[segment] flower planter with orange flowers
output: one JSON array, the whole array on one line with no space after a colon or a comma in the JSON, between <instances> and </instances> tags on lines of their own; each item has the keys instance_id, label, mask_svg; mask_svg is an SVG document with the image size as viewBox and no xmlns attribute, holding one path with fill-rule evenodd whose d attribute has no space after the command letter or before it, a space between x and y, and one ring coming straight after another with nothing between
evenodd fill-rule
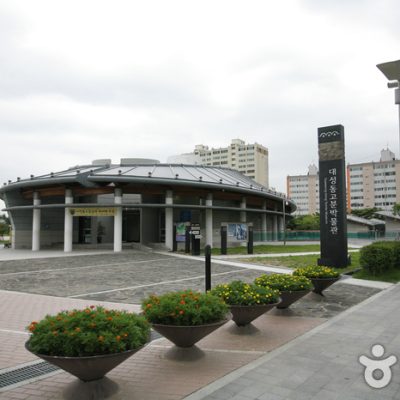
<instances>
[{"instance_id":1,"label":"flower planter with orange flowers","mask_svg":"<svg viewBox=\"0 0 400 400\"><path fill-rule=\"evenodd\" d=\"M221 299L215 296L208 294L187 290L185 291L170 292L160 296L152 295L142 301L142 307L144 315L152 325L153 329L155 330L179 347L190 347L209 334L224 324L229 320L228 307Z\"/></svg>"},{"instance_id":2,"label":"flower planter with orange flowers","mask_svg":"<svg viewBox=\"0 0 400 400\"><path fill-rule=\"evenodd\" d=\"M102 307L91 306L82 310L64 311L54 316L47 316L42 320L38 322L33 321L27 328L31 333L30 339L26 342L26 348L37 356L61 368L84 381L90 381L100 379L112 369L145 346L150 337L150 326L144 317L124 311L108 310Z\"/></svg>"}]
</instances>

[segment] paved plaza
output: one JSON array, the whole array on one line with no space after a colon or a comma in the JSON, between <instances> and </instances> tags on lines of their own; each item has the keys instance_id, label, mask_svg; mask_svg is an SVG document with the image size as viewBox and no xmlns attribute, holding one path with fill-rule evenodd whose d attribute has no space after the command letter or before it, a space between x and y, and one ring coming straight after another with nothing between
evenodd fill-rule
<instances>
[{"instance_id":1,"label":"paved plaza","mask_svg":"<svg viewBox=\"0 0 400 400\"><path fill-rule=\"evenodd\" d=\"M368 398L371 390L362 379L362 366L353 363L353 358L363 353L368 354L374 338L383 334L381 343L388 346L387 351L397 354L391 345L400 319L393 305L399 302L399 286L381 285L361 286L344 280L328 289L323 297L311 293L287 310L274 310L256 320L249 328L237 328L232 321L201 341L193 350L179 350L165 339L157 339L114 370L102 382L83 384L69 374L57 370L51 373L0 388L1 399L138 399L202 399L256 399L313 398L323 389L333 392L334 382L342 384L339 378L349 371L348 376L355 388L363 389L361 397L353 396L348 399ZM129 250L118 254L94 252L64 257L55 251L50 257L7 259L0 261L0 379L7 372L37 363L37 358L25 350L24 344L28 336L25 329L29 322L64 309L99 304L114 308L138 311L141 298L151 293L162 293L172 290L187 288L204 290L204 261L198 258L177 257L164 253ZM265 268L252 265L248 268L235 261L223 262L215 258L212 267L212 285L237 279L249 281L266 272ZM390 296L395 296L392 306L387 304L375 324L372 320L373 315L362 310L371 308L375 314L384 300L390 304ZM398 382L394 379L392 389L384 393L392 393ZM327 376L331 378L330 386L323 380ZM347 399L343 391L342 397L318 397ZM344 352L345 358L341 359L340 351ZM312 379L316 373L315 388ZM391 314L395 321L390 325Z\"/></svg>"}]
</instances>

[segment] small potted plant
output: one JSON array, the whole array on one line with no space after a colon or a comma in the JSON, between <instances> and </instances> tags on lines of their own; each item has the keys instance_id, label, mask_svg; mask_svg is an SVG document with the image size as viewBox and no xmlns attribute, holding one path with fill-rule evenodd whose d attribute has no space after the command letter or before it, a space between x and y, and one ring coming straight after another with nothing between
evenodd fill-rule
<instances>
[{"instance_id":1,"label":"small potted plant","mask_svg":"<svg viewBox=\"0 0 400 400\"><path fill-rule=\"evenodd\" d=\"M236 324L238 326L244 326L250 323L255 319L271 309L279 303L279 291L268 287L263 287L237 280L226 284L221 284L212 289L211 293L223 299L230 307L232 315L232 319Z\"/></svg>"},{"instance_id":2,"label":"small potted plant","mask_svg":"<svg viewBox=\"0 0 400 400\"><path fill-rule=\"evenodd\" d=\"M37 356L61 368L84 381L100 380L105 374L142 348L150 340L150 326L144 317L124 311L109 310L100 306L91 306L81 310L62 311L56 315L48 315L39 322L33 321L27 328L32 334L24 346L31 352Z\"/></svg>"},{"instance_id":3,"label":"small potted plant","mask_svg":"<svg viewBox=\"0 0 400 400\"><path fill-rule=\"evenodd\" d=\"M324 290L339 280L340 280L340 273L336 271L329 267L323 266L306 266L308 267L297 268L293 273L294 276L304 276L308 278L312 281L314 287L313 292L322 295L323 290Z\"/></svg>"},{"instance_id":4,"label":"small potted plant","mask_svg":"<svg viewBox=\"0 0 400 400\"><path fill-rule=\"evenodd\" d=\"M310 292L313 287L311 280L304 276L296 276L289 274L264 274L255 279L254 283L259 286L269 287L280 291L281 302L277 306L278 309L282 309L287 308L296 301Z\"/></svg>"},{"instance_id":5,"label":"small potted plant","mask_svg":"<svg viewBox=\"0 0 400 400\"><path fill-rule=\"evenodd\" d=\"M152 295L142 300L142 306L143 314L152 325L153 329L157 331L179 347L190 347L209 334L224 324L229 320L229 308L220 298L208 293L202 293L190 290L185 290L167 293L159 296Z\"/></svg>"}]
</instances>

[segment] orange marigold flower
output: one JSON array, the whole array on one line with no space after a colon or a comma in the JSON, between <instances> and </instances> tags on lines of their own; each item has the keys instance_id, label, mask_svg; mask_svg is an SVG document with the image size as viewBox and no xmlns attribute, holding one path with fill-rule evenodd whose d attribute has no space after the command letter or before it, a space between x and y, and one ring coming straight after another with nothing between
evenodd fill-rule
<instances>
[{"instance_id":1,"label":"orange marigold flower","mask_svg":"<svg viewBox=\"0 0 400 400\"><path fill-rule=\"evenodd\" d=\"M151 308L152 306L151 302L150 304L149 302L146 306L146 308Z\"/></svg>"},{"instance_id":2,"label":"orange marigold flower","mask_svg":"<svg viewBox=\"0 0 400 400\"><path fill-rule=\"evenodd\" d=\"M76 327L75 330L77 332L81 332L81 328L80 327Z\"/></svg>"},{"instance_id":3,"label":"orange marigold flower","mask_svg":"<svg viewBox=\"0 0 400 400\"><path fill-rule=\"evenodd\" d=\"M180 315L183 315L184 313L183 309L182 311L181 309L179 312Z\"/></svg>"},{"instance_id":4,"label":"orange marigold flower","mask_svg":"<svg viewBox=\"0 0 400 400\"><path fill-rule=\"evenodd\" d=\"M28 329L29 329L30 332L33 332L35 330L36 326L31 324Z\"/></svg>"},{"instance_id":5,"label":"orange marigold flower","mask_svg":"<svg viewBox=\"0 0 400 400\"><path fill-rule=\"evenodd\" d=\"M84 312L88 314L92 312L91 311L90 309L85 309Z\"/></svg>"},{"instance_id":6,"label":"orange marigold flower","mask_svg":"<svg viewBox=\"0 0 400 400\"><path fill-rule=\"evenodd\" d=\"M184 305L185 304L186 304L184 300L183 300L179 302L181 303L180 304Z\"/></svg>"},{"instance_id":7,"label":"orange marigold flower","mask_svg":"<svg viewBox=\"0 0 400 400\"><path fill-rule=\"evenodd\" d=\"M104 340L104 336L99 336L98 339L99 342L103 342Z\"/></svg>"},{"instance_id":8,"label":"orange marigold flower","mask_svg":"<svg viewBox=\"0 0 400 400\"><path fill-rule=\"evenodd\" d=\"M125 333L123 335L124 338L128 337L128 335L129 334Z\"/></svg>"},{"instance_id":9,"label":"orange marigold flower","mask_svg":"<svg viewBox=\"0 0 400 400\"><path fill-rule=\"evenodd\" d=\"M121 336L119 335L117 335L116 338L117 341L120 341L121 340Z\"/></svg>"},{"instance_id":10,"label":"orange marigold flower","mask_svg":"<svg viewBox=\"0 0 400 400\"><path fill-rule=\"evenodd\" d=\"M107 317L107 318L108 321L112 321L114 319L111 317Z\"/></svg>"}]
</instances>

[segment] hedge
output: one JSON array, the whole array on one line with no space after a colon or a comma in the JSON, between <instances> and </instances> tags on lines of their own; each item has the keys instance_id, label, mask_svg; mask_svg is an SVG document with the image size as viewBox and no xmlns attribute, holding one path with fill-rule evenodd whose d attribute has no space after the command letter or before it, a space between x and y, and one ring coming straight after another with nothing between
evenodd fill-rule
<instances>
[{"instance_id":1,"label":"hedge","mask_svg":"<svg viewBox=\"0 0 400 400\"><path fill-rule=\"evenodd\" d=\"M373 275L379 275L388 270L394 268L400 268L400 242L394 241L387 241L383 242L376 242L370 245L363 247L360 251L360 265L366 270Z\"/></svg>"}]
</instances>

